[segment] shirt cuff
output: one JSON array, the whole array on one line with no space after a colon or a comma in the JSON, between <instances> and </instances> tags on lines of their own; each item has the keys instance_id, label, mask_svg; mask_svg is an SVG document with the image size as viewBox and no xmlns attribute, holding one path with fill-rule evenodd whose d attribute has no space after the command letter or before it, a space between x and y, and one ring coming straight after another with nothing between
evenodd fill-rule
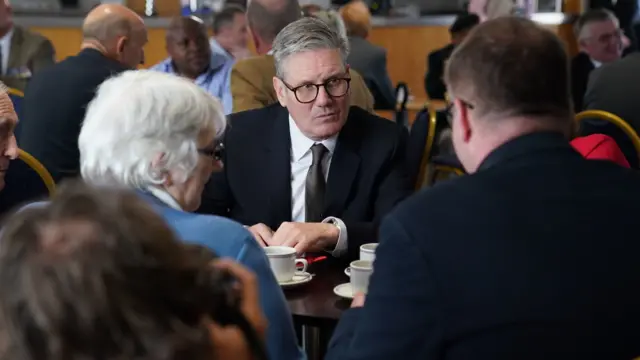
<instances>
[{"instance_id":1,"label":"shirt cuff","mask_svg":"<svg viewBox=\"0 0 640 360\"><path fill-rule=\"evenodd\" d=\"M339 230L339 234L337 242L335 248L331 251L326 251L332 254L331 255L335 257L339 257L346 253L348 248L348 236L347 229L345 223L341 219L334 217L326 217L321 223L332 223L336 225Z\"/></svg>"}]
</instances>

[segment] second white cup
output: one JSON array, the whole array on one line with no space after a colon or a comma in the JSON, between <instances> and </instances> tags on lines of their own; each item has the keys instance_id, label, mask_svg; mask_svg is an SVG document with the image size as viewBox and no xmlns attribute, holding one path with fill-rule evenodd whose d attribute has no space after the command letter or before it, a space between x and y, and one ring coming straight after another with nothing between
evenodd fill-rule
<instances>
[{"instance_id":1,"label":"second white cup","mask_svg":"<svg viewBox=\"0 0 640 360\"><path fill-rule=\"evenodd\" d=\"M373 262L366 260L358 260L350 263L350 281L353 293L355 294L361 292L366 294L368 289L369 279L373 271Z\"/></svg>"},{"instance_id":2,"label":"second white cup","mask_svg":"<svg viewBox=\"0 0 640 360\"><path fill-rule=\"evenodd\" d=\"M367 243L369 244L364 244L360 246L360 260L374 261L375 259L375 252L378 245L378 243Z\"/></svg>"},{"instance_id":3,"label":"second white cup","mask_svg":"<svg viewBox=\"0 0 640 360\"><path fill-rule=\"evenodd\" d=\"M269 260L271 268L278 282L284 282L289 281L294 277L298 264L302 264L302 269L299 271L306 271L309 263L304 259L297 259L295 249L291 247L279 246L264 247L264 250Z\"/></svg>"}]
</instances>

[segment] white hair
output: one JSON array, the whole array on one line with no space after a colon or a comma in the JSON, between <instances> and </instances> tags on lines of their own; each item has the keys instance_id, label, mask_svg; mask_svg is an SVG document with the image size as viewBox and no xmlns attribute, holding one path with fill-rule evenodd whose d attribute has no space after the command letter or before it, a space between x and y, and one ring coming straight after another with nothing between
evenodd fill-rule
<instances>
[{"instance_id":1,"label":"white hair","mask_svg":"<svg viewBox=\"0 0 640 360\"><path fill-rule=\"evenodd\" d=\"M220 102L215 98L189 80L174 75L148 70L133 70L124 72L107 80L99 86L95 97L89 104L78 141L82 176L88 182L100 185L118 185L142 189L152 185L162 184L166 179L166 175L171 171L174 181L184 182L192 175L198 160L198 138L204 134L210 134L220 137L226 126L226 119Z\"/></svg>"}]
</instances>

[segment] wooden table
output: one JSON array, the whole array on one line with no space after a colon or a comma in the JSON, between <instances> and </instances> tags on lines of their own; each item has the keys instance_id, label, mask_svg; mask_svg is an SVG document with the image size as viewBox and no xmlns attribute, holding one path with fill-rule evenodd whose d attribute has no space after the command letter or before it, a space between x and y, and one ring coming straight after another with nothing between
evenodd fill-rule
<instances>
[{"instance_id":1,"label":"wooden table","mask_svg":"<svg viewBox=\"0 0 640 360\"><path fill-rule=\"evenodd\" d=\"M285 290L285 294L289 308L293 316L294 323L302 341L302 345L306 352L309 360L319 359L323 358L332 333L343 311L350 307L350 300L342 299L333 293L334 287L343 283L349 282L349 278L343 273L347 265L334 259L327 259L311 265L308 271L315 276L312 281L299 287Z\"/></svg>"}]
</instances>

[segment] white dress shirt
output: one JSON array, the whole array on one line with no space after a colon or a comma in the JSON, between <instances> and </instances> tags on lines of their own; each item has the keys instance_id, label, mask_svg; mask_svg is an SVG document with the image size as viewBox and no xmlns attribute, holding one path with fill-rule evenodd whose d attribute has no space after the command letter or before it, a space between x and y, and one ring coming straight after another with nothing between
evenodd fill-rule
<instances>
[{"instance_id":1,"label":"white dress shirt","mask_svg":"<svg viewBox=\"0 0 640 360\"><path fill-rule=\"evenodd\" d=\"M591 58L590 59L592 63L596 69L602 66L602 63L595 60Z\"/></svg>"},{"instance_id":2,"label":"white dress shirt","mask_svg":"<svg viewBox=\"0 0 640 360\"><path fill-rule=\"evenodd\" d=\"M11 49L11 42L14 30L12 29L0 39L0 49L2 53L2 56L0 60L2 65L2 75L7 74L7 70L9 57Z\"/></svg>"},{"instance_id":3,"label":"white dress shirt","mask_svg":"<svg viewBox=\"0 0 640 360\"><path fill-rule=\"evenodd\" d=\"M297 222L305 222L306 216L306 203L305 199L306 191L305 187L307 174L312 163L313 158L311 147L318 142L308 138L301 132L293 119L289 116L289 124L291 143L291 166L292 214L292 221ZM333 222L339 227L339 237L335 249L330 253L336 257L342 255L347 249L347 242L348 238L346 226L342 220L334 217L329 217L323 220L323 223ZM325 181L327 180L332 157L336 146L338 134L320 142L327 148L328 152L324 160L322 170L324 175Z\"/></svg>"}]
</instances>

